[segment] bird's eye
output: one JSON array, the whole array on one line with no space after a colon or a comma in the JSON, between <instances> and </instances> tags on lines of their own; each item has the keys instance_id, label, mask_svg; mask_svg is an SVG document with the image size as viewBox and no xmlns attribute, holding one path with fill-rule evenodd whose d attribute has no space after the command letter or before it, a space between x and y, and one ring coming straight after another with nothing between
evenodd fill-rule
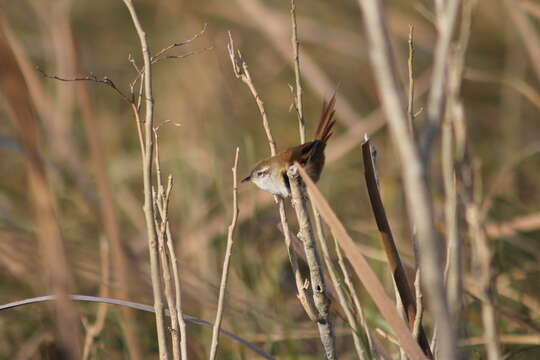
<instances>
[{"instance_id":1,"label":"bird's eye","mask_svg":"<svg viewBox=\"0 0 540 360\"><path fill-rule=\"evenodd\" d=\"M268 172L268 170L264 169L266 170L263 170L257 171L256 175L259 177L265 176Z\"/></svg>"}]
</instances>

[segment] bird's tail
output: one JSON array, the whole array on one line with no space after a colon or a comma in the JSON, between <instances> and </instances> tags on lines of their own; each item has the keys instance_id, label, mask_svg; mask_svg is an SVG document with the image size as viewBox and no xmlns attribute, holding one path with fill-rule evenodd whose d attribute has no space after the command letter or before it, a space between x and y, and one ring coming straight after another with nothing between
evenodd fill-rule
<instances>
[{"instance_id":1,"label":"bird's tail","mask_svg":"<svg viewBox=\"0 0 540 360\"><path fill-rule=\"evenodd\" d=\"M328 102L324 101L322 109L321 118L315 134L314 140L320 140L325 144L334 132L331 131L336 121L333 118L335 111L335 92Z\"/></svg>"}]
</instances>

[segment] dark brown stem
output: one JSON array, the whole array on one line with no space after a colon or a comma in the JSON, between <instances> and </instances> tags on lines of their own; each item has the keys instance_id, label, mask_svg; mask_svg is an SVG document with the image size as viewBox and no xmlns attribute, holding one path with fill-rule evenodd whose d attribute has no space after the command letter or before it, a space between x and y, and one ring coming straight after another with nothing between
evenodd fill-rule
<instances>
[{"instance_id":1,"label":"dark brown stem","mask_svg":"<svg viewBox=\"0 0 540 360\"><path fill-rule=\"evenodd\" d=\"M373 212L385 251L387 255L389 266L407 316L407 321L411 329L413 329L416 316L416 302L399 255L386 214L379 190L375 161L372 148L368 138L362 145L362 152L365 178L368 192ZM429 345L427 338L423 329L420 324L418 339L419 344L426 355L431 358L433 357Z\"/></svg>"}]
</instances>

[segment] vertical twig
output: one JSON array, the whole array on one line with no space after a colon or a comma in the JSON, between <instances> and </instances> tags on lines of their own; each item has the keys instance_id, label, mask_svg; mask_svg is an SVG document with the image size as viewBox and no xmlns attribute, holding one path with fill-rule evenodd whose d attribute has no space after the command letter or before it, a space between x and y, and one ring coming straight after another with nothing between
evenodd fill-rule
<instances>
[{"instance_id":1,"label":"vertical twig","mask_svg":"<svg viewBox=\"0 0 540 360\"><path fill-rule=\"evenodd\" d=\"M330 300L326 292L326 287L322 273L321 263L314 236L312 225L307 208L307 196L303 182L298 170L298 164L295 164L287 170L287 175L290 180L292 203L295 210L299 226L299 237L303 243L310 275L312 294L317 314L317 324L319 331L320 337L324 347L327 359L330 360L336 359L335 342L332 325L329 313Z\"/></svg>"},{"instance_id":2,"label":"vertical twig","mask_svg":"<svg viewBox=\"0 0 540 360\"><path fill-rule=\"evenodd\" d=\"M169 264L168 253L165 247L165 243L170 241L166 238L167 234L166 229L169 222L168 215L168 206L173 183L172 179L169 175L168 182L166 190L162 185L158 139L158 129L153 129L155 144L155 157L156 179L157 188L153 193L153 201L155 221L154 221L157 232L159 257L160 256L164 290L165 296L170 314L169 318L171 326L170 328L173 357L174 360L180 360L180 350L178 324L178 316L176 312L176 308L173 296L171 273Z\"/></svg>"},{"instance_id":3,"label":"vertical twig","mask_svg":"<svg viewBox=\"0 0 540 360\"><path fill-rule=\"evenodd\" d=\"M239 157L239 148L236 149L234 164L232 169L233 177L233 214L231 223L228 229L227 245L223 265L219 296L216 317L213 328L211 351L209 359L214 360L216 357L219 340L219 335L223 314L225 294L229 270L230 261L232 253L233 239L234 233L236 226L239 213L237 195L238 191L237 172Z\"/></svg>"},{"instance_id":4,"label":"vertical twig","mask_svg":"<svg viewBox=\"0 0 540 360\"><path fill-rule=\"evenodd\" d=\"M291 0L291 10L290 8L292 30L291 35L291 40L293 51L294 61L295 83L295 90L296 92L294 102L298 117L298 121L300 138L300 143L302 144L306 142L305 135L305 123L303 115L303 110L302 95L303 89L302 89L300 68L299 53L299 43L297 31L296 8L295 0Z\"/></svg>"},{"instance_id":5,"label":"vertical twig","mask_svg":"<svg viewBox=\"0 0 540 360\"><path fill-rule=\"evenodd\" d=\"M481 301L482 309L482 319L484 327L484 332L485 346L488 360L497 360L501 359L501 355L497 329L495 309L494 305L495 287L494 275L491 270L491 261L492 257L486 237L480 207L481 199L478 176L479 170L472 167L468 157L466 157L462 165L464 185L466 187L465 196L465 214L468 225L472 251L471 262L472 273L477 281L478 294Z\"/></svg>"},{"instance_id":6,"label":"vertical twig","mask_svg":"<svg viewBox=\"0 0 540 360\"><path fill-rule=\"evenodd\" d=\"M377 348L373 342L371 332L365 318L364 312L356 291L354 284L351 279L349 272L347 268L339 245L336 237L333 236L334 240L334 244L336 252L338 258L338 262L341 271L343 275L344 282L352 299L356 312L359 317L360 323L365 332L370 350L372 355L376 357L377 353Z\"/></svg>"},{"instance_id":7,"label":"vertical twig","mask_svg":"<svg viewBox=\"0 0 540 360\"><path fill-rule=\"evenodd\" d=\"M416 305L417 311L413 326L413 336L418 339L419 337L423 316L423 303L422 298L423 296L421 290L421 274L419 269L417 269L415 275L415 280L414 285L415 289Z\"/></svg>"},{"instance_id":8,"label":"vertical twig","mask_svg":"<svg viewBox=\"0 0 540 360\"><path fill-rule=\"evenodd\" d=\"M459 123L464 123L463 106L460 97L460 90L464 71L465 57L470 35L472 11L477 0L464 0L463 5L459 38L451 54L448 67L448 90L447 108L442 124L441 158L445 199L445 218L447 239L445 278L450 315L456 322L456 332L459 331L459 325L462 309L462 281L461 242L458 232L458 225L457 192L455 171L454 167L456 150L453 145L456 138L454 131Z\"/></svg>"},{"instance_id":9,"label":"vertical twig","mask_svg":"<svg viewBox=\"0 0 540 360\"><path fill-rule=\"evenodd\" d=\"M333 263L331 257L327 242L323 232L320 216L317 210L313 207L316 228L323 255L324 261L337 295L338 299L342 308L345 313L346 319L351 329L355 349L359 359L363 360L366 359L371 358L369 346L365 345L361 336L361 330L353 313L351 306L347 300L341 281Z\"/></svg>"},{"instance_id":10,"label":"vertical twig","mask_svg":"<svg viewBox=\"0 0 540 360\"><path fill-rule=\"evenodd\" d=\"M381 0L357 1L364 12L365 27L370 43L371 58L379 93L390 127L393 139L401 158L403 179L405 186L408 213L412 227L416 228L420 251L420 265L424 287L428 292L434 319L441 334L442 343L440 356L444 359L454 359L456 355L457 341L454 331L453 320L449 315L441 264L440 244L434 226L432 207L424 165L414 144L412 136L407 132L407 118L403 98L398 80L397 72L392 52L387 23L383 11L383 5Z\"/></svg>"},{"instance_id":11,"label":"vertical twig","mask_svg":"<svg viewBox=\"0 0 540 360\"><path fill-rule=\"evenodd\" d=\"M408 49L408 78L409 82L408 93L408 105L407 110L409 130L410 134L414 134L414 120L415 116L414 111L414 57L415 50L414 43L414 27L411 23L409 26Z\"/></svg>"},{"instance_id":12,"label":"vertical twig","mask_svg":"<svg viewBox=\"0 0 540 360\"><path fill-rule=\"evenodd\" d=\"M437 10L437 20L438 38L435 46L434 61L432 76L432 84L427 103L427 122L426 127L421 135L420 152L423 161L427 164L431 152L430 150L433 142L439 131L442 120L443 120L447 103L445 96L447 77L447 67L451 43L459 8L462 0L448 0L440 5Z\"/></svg>"},{"instance_id":13,"label":"vertical twig","mask_svg":"<svg viewBox=\"0 0 540 360\"><path fill-rule=\"evenodd\" d=\"M134 7L132 0L123 0L131 16L132 20L140 41L144 66L145 119L144 126L144 147L142 159L143 168L144 203L143 207L147 231L150 261L152 285L154 299L154 303L159 351L160 360L167 360L169 356L166 344L163 302L159 271L159 257L157 247L157 236L154 221L154 212L152 204L152 170L153 136L154 104L152 89L151 56L146 34L140 22Z\"/></svg>"},{"instance_id":14,"label":"vertical twig","mask_svg":"<svg viewBox=\"0 0 540 360\"><path fill-rule=\"evenodd\" d=\"M180 340L181 360L188 360L187 349L187 332L186 325L182 308L181 291L181 287L180 278L177 260L174 248L174 243L170 227L170 222L166 222L166 239L170 261L172 265L173 274L175 291L175 302L176 312L178 319L179 328L180 334ZM168 182L172 182L172 177L170 174Z\"/></svg>"}]
</instances>

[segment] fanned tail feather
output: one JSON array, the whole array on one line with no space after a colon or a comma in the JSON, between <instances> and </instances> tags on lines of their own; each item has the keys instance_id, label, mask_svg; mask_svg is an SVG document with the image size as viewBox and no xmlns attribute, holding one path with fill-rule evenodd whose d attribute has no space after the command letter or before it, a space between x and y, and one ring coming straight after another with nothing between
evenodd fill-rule
<instances>
[{"instance_id":1,"label":"fanned tail feather","mask_svg":"<svg viewBox=\"0 0 540 360\"><path fill-rule=\"evenodd\" d=\"M315 133L315 137L314 140L320 140L325 144L334 132L331 131L336 121L333 118L335 111L335 101L336 103L335 92L328 102L324 101L323 104L320 122Z\"/></svg>"}]
</instances>

